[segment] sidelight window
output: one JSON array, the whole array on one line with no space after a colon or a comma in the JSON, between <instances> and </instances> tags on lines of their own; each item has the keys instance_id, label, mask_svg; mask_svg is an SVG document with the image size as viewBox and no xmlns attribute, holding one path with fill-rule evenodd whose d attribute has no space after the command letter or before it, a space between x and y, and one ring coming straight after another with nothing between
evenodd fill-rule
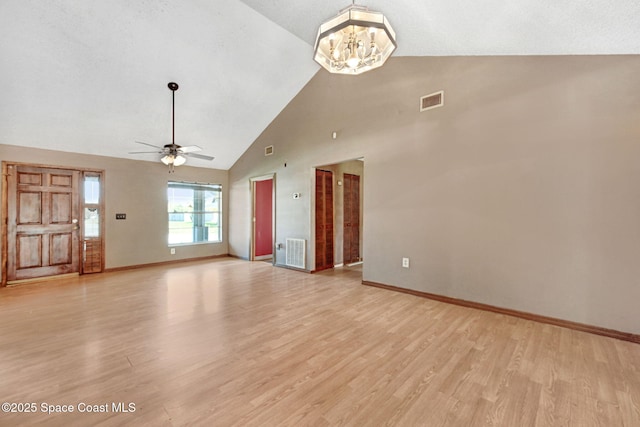
<instances>
[{"instance_id":1,"label":"sidelight window","mask_svg":"<svg viewBox=\"0 0 640 427\"><path fill-rule=\"evenodd\" d=\"M100 192L100 177L86 172L84 179L84 238L100 237L100 202L99 198Z\"/></svg>"}]
</instances>

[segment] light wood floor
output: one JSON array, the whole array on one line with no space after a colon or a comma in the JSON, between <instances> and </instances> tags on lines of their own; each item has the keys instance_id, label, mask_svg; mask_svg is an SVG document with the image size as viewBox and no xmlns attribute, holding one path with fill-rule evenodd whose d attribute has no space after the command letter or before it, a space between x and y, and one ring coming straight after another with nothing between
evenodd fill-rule
<instances>
[{"instance_id":1,"label":"light wood floor","mask_svg":"<svg viewBox=\"0 0 640 427\"><path fill-rule=\"evenodd\" d=\"M0 402L28 403L76 406L72 414L0 414L0 425L131 425L300 426L304 425L403 426L640 426L640 345L361 285L360 271L343 269L311 275L275 267L266 263L224 259L124 271L0 289ZM77 413L79 403L100 405L114 402L135 403L135 413Z\"/></svg>"}]
</instances>

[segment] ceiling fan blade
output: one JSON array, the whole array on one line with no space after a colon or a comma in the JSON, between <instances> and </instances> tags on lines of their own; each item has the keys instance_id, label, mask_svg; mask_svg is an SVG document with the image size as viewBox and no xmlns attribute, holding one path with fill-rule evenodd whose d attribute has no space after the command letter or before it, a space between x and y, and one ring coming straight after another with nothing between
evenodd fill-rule
<instances>
[{"instance_id":1,"label":"ceiling fan blade","mask_svg":"<svg viewBox=\"0 0 640 427\"><path fill-rule=\"evenodd\" d=\"M182 153L186 156L197 158L205 160L212 160L215 158L212 156L204 155L200 154L190 153Z\"/></svg>"},{"instance_id":2,"label":"ceiling fan blade","mask_svg":"<svg viewBox=\"0 0 640 427\"><path fill-rule=\"evenodd\" d=\"M164 152L162 151L139 151L137 152L130 152L127 154L146 154L150 153L157 154L161 154Z\"/></svg>"},{"instance_id":3,"label":"ceiling fan blade","mask_svg":"<svg viewBox=\"0 0 640 427\"><path fill-rule=\"evenodd\" d=\"M163 148L163 147L147 143L139 141L135 141L136 143L149 146L155 148L162 150Z\"/></svg>"},{"instance_id":4,"label":"ceiling fan blade","mask_svg":"<svg viewBox=\"0 0 640 427\"><path fill-rule=\"evenodd\" d=\"M184 146L179 148L179 152L180 151L183 153L190 153L200 151L202 150L202 148L196 145L192 145L190 146Z\"/></svg>"}]
</instances>

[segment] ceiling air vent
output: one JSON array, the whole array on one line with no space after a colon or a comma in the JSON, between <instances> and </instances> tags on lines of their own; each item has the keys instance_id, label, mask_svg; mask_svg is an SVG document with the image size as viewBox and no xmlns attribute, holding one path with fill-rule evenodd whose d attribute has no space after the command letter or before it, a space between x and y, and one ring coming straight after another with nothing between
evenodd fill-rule
<instances>
[{"instance_id":1,"label":"ceiling air vent","mask_svg":"<svg viewBox=\"0 0 640 427\"><path fill-rule=\"evenodd\" d=\"M423 96L420 99L420 111L422 112L431 109L440 107L444 105L444 91L440 91L438 92Z\"/></svg>"},{"instance_id":2,"label":"ceiling air vent","mask_svg":"<svg viewBox=\"0 0 640 427\"><path fill-rule=\"evenodd\" d=\"M269 146L265 147L265 156L269 156L273 154L274 150L273 144Z\"/></svg>"}]
</instances>

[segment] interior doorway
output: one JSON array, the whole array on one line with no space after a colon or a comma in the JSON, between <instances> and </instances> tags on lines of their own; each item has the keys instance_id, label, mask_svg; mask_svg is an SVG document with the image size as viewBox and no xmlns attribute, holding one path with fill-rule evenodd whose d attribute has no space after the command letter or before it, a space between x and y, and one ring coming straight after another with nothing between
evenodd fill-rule
<instances>
[{"instance_id":1,"label":"interior doorway","mask_svg":"<svg viewBox=\"0 0 640 427\"><path fill-rule=\"evenodd\" d=\"M364 172L364 158L353 160L333 164L315 167L315 196L314 211L315 271L336 267L358 268L361 272L363 259L362 251L363 245L363 198ZM332 218L331 236L323 222L328 217ZM326 194L322 195L319 191L330 186L330 199ZM331 248L331 257L328 256L326 248ZM331 179L327 180L326 173L330 174Z\"/></svg>"},{"instance_id":2,"label":"interior doorway","mask_svg":"<svg viewBox=\"0 0 640 427\"><path fill-rule=\"evenodd\" d=\"M275 192L274 179L274 175L263 176L251 179L252 197L252 219L251 260L268 260L275 261L274 253L275 217L275 207L274 198Z\"/></svg>"}]
</instances>

